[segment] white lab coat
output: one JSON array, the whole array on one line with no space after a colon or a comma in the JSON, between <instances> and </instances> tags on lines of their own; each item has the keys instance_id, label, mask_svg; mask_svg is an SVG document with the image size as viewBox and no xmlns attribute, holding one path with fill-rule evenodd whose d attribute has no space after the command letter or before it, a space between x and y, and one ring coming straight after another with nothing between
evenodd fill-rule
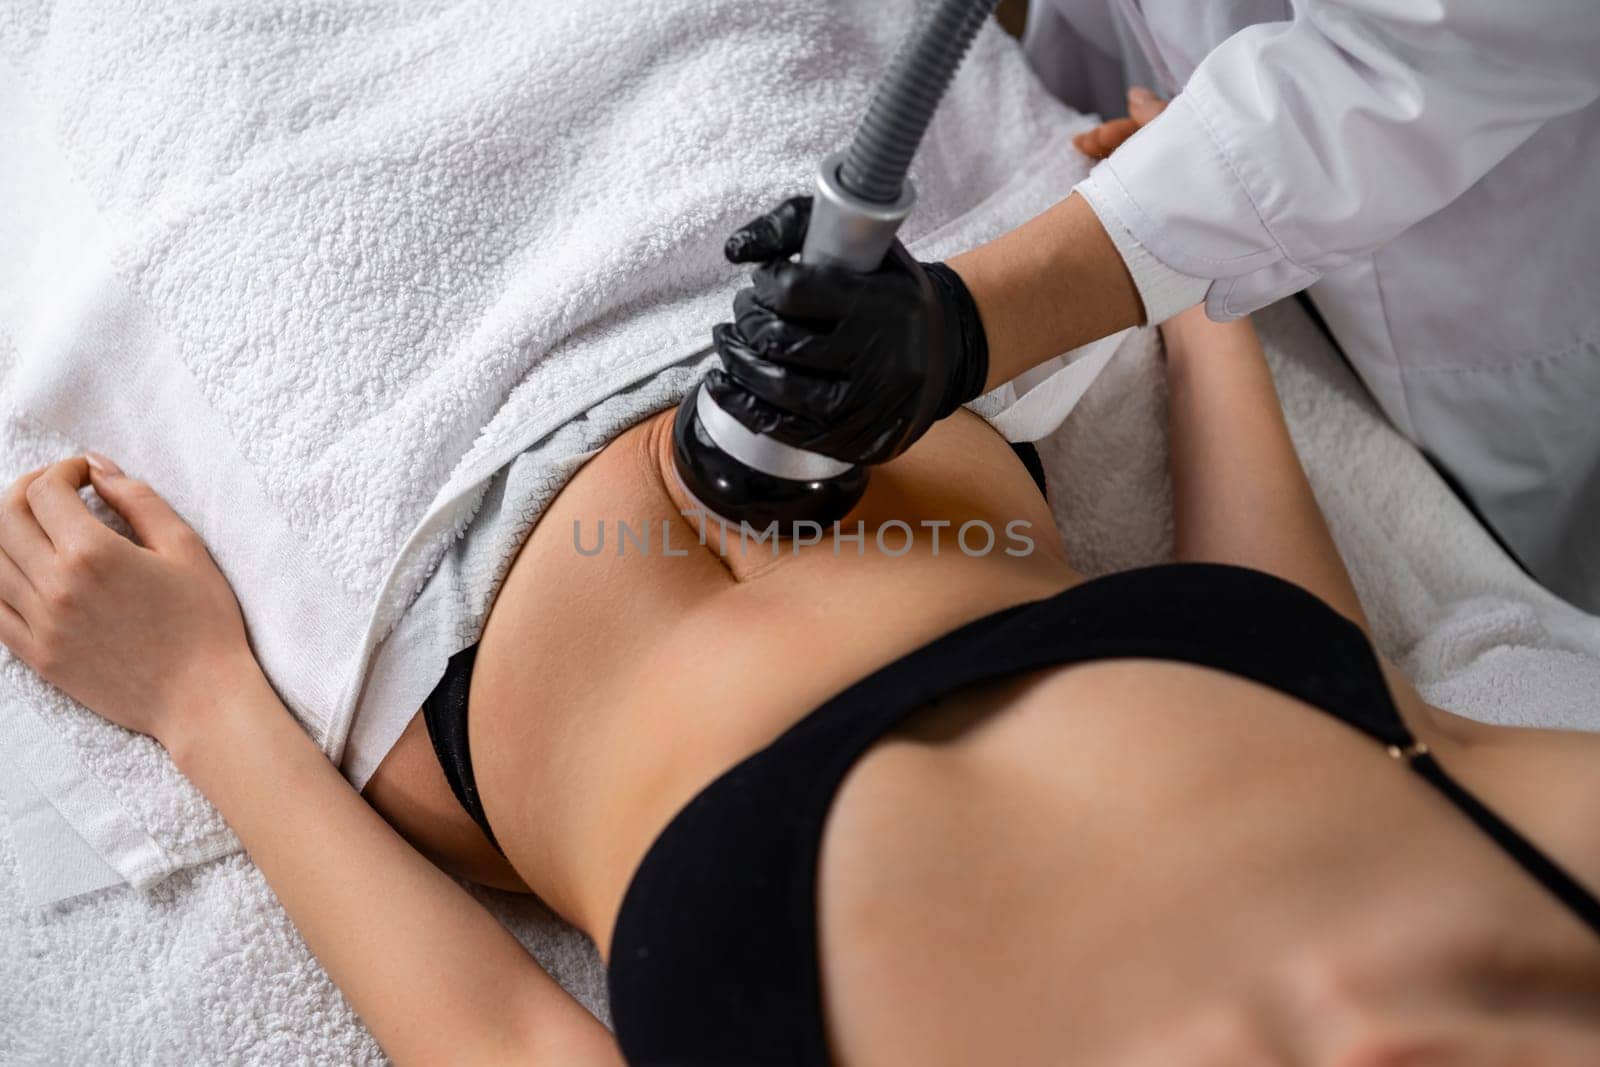
<instances>
[{"instance_id":1,"label":"white lab coat","mask_svg":"<svg viewBox=\"0 0 1600 1067\"><path fill-rule=\"evenodd\" d=\"M1592 612L1600 606L1600 0L1034 0L1026 45L1035 68L1068 102L1083 109L1109 110L1108 66L1134 52L1131 74L1150 78L1174 104L1092 173L1093 192L1158 260L1183 273L1212 280L1205 301L1212 318L1236 318L1305 286L1362 377L1394 424L1451 472L1502 537L1542 582Z\"/></svg>"}]
</instances>

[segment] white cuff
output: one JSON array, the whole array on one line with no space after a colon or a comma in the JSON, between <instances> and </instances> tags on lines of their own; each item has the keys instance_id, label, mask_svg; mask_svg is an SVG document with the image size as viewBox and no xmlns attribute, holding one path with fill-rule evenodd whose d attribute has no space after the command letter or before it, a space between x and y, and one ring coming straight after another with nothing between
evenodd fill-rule
<instances>
[{"instance_id":1,"label":"white cuff","mask_svg":"<svg viewBox=\"0 0 1600 1067\"><path fill-rule=\"evenodd\" d=\"M1093 169L1077 188L1092 204L1103 223L1115 218L1149 254L1174 271L1213 280L1205 295L1208 316L1218 322L1238 318L1316 281L1320 274L1289 259L1261 217L1233 162L1223 153L1206 118L1207 88L1197 74L1167 108ZM1323 270L1340 264L1329 261Z\"/></svg>"},{"instance_id":2,"label":"white cuff","mask_svg":"<svg viewBox=\"0 0 1600 1067\"><path fill-rule=\"evenodd\" d=\"M1193 276L1174 269L1155 257L1099 198L1094 183L1087 178L1074 188L1089 204L1114 244L1131 275L1144 307L1147 325L1155 325L1205 300L1212 279Z\"/></svg>"}]
</instances>

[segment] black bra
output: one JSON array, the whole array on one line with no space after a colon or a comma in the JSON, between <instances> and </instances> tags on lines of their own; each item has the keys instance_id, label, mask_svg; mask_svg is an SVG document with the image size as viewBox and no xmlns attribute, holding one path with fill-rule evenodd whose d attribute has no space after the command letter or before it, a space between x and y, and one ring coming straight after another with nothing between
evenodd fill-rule
<instances>
[{"instance_id":1,"label":"black bra","mask_svg":"<svg viewBox=\"0 0 1600 1067\"><path fill-rule=\"evenodd\" d=\"M1450 778L1402 721L1368 641L1358 628L1305 589L1258 571L1212 564L1177 564L1119 573L977 619L877 671L817 708L770 744L708 784L662 831L637 869L616 920L608 979L615 1033L630 1064L658 1066L827 1064L816 925L817 862L825 818L842 777L868 747L917 711L958 688L1054 665L1127 657L1181 660L1251 679L1319 708L1371 737L1438 791L1576 916L1600 936L1600 902L1557 864Z\"/></svg>"}]
</instances>

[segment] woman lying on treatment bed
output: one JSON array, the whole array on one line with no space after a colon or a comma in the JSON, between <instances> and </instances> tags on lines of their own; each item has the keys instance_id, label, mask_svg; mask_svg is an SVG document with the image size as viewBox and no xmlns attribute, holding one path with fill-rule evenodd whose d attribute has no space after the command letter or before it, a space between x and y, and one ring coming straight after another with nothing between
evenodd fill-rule
<instances>
[{"instance_id":1,"label":"woman lying on treatment bed","mask_svg":"<svg viewBox=\"0 0 1600 1067\"><path fill-rule=\"evenodd\" d=\"M566 486L516 558L475 651L462 656L367 787L365 803L286 712L253 659L233 595L197 537L156 494L100 457L69 459L22 477L0 504L0 639L46 678L112 721L156 737L233 826L313 950L389 1054L400 1063L666 1064L1153 1063L1600 1063L1600 737L1480 725L1432 707L1370 648L1361 607L1297 460L1251 325L1213 324L1195 309L1166 324L1177 564L1086 580L1072 569L1038 486L998 433L959 409L875 475L858 510L866 542L717 550L672 475L669 411L620 435ZM593 938L609 966L614 1039L442 868L483 883L530 891ZM654 530L652 550L590 554L600 522ZM76 492L87 483L130 522L140 546L95 521Z\"/></svg>"}]
</instances>

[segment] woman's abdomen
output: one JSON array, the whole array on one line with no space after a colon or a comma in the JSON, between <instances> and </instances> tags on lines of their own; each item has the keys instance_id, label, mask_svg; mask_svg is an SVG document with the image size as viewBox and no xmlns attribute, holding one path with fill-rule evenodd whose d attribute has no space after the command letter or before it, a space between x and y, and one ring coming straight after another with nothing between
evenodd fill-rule
<instances>
[{"instance_id":1,"label":"woman's abdomen","mask_svg":"<svg viewBox=\"0 0 1600 1067\"><path fill-rule=\"evenodd\" d=\"M604 949L627 880L656 833L705 784L841 689L898 656L984 613L1058 591L1074 581L1048 509L1020 460L987 424L964 412L940 423L904 456L875 471L868 493L834 539L829 531L804 546L731 532L720 545L716 523L702 524L670 469L670 411L628 430L579 472L552 504L510 570L483 635L471 696L470 738L477 780L490 822L517 869L556 910L593 933Z\"/></svg>"}]
</instances>

